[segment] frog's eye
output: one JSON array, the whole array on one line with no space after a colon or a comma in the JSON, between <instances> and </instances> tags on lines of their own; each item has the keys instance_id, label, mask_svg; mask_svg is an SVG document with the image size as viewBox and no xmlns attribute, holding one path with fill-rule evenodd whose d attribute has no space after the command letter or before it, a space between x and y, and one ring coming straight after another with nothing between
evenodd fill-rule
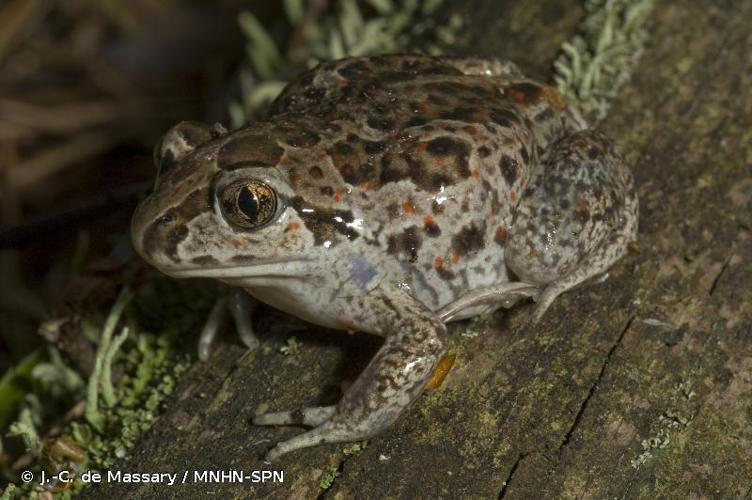
<instances>
[{"instance_id":1,"label":"frog's eye","mask_svg":"<svg viewBox=\"0 0 752 500\"><path fill-rule=\"evenodd\" d=\"M222 189L218 196L218 200L224 217L233 225L245 229L258 229L270 222L276 214L278 202L276 192L268 185L260 181L252 179L246 179L233 182Z\"/></svg>"}]
</instances>

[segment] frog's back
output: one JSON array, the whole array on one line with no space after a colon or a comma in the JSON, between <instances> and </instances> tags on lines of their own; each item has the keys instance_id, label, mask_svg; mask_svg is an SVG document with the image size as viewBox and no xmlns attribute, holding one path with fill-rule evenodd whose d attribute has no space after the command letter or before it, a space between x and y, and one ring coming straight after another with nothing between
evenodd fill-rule
<instances>
[{"instance_id":1,"label":"frog's back","mask_svg":"<svg viewBox=\"0 0 752 500\"><path fill-rule=\"evenodd\" d=\"M351 224L347 244L381 269L394 270L430 308L440 307L468 289L509 280L502 255L507 231L511 225L514 208L532 173L539 152L563 127L555 124L562 107L549 88L524 79L513 66L504 67L505 75L486 75L482 65L469 67L457 61L420 56L380 56L327 62L293 81L273 104L271 121L315 140L287 141L286 152L279 164L302 195L296 202L299 211L348 213ZM321 238L321 244L337 245L336 241Z\"/></svg>"}]
</instances>

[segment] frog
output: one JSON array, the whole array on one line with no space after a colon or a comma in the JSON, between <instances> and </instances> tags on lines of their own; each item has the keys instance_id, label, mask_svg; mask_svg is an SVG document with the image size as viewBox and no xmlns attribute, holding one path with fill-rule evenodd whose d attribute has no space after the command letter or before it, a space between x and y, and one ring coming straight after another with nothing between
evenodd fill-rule
<instances>
[{"instance_id":1,"label":"frog","mask_svg":"<svg viewBox=\"0 0 752 500\"><path fill-rule=\"evenodd\" d=\"M589 124L556 88L526 77L514 63L500 59L397 54L355 57L325 62L292 80L271 105L267 115L236 130L186 120L167 132L154 152L158 171L153 191L140 203L132 218L131 235L137 253L162 272L177 278L212 278L235 288L225 303L232 310L242 339L252 349L260 344L247 318L261 302L321 327L383 337L383 344L336 404L258 413L253 423L262 426L296 425L309 429L270 448L264 457L271 462L290 452L322 444L361 441L385 431L416 402L449 345L447 323L534 301L531 324L536 324L560 294L604 274L624 256L637 235L638 201L630 168L612 140ZM208 328L199 343L205 348L211 344L216 328Z\"/></svg>"}]
</instances>

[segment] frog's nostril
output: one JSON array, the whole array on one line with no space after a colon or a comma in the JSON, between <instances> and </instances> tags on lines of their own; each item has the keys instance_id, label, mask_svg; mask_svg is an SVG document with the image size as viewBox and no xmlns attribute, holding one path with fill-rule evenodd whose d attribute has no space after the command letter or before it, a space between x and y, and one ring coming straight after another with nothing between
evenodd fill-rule
<instances>
[{"instance_id":1,"label":"frog's nostril","mask_svg":"<svg viewBox=\"0 0 752 500\"><path fill-rule=\"evenodd\" d=\"M175 220L175 216L171 214L165 214L158 218L158 223L163 225L168 224L174 221Z\"/></svg>"}]
</instances>

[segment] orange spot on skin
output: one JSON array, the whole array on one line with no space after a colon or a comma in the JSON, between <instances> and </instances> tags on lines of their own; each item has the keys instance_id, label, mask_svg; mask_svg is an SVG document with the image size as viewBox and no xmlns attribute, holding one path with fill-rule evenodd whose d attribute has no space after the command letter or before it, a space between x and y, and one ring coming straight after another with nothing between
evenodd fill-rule
<instances>
[{"instance_id":1,"label":"orange spot on skin","mask_svg":"<svg viewBox=\"0 0 752 500\"><path fill-rule=\"evenodd\" d=\"M292 183L297 183L300 179L301 181L302 176L301 174L297 172L294 172L290 174L290 179Z\"/></svg>"},{"instance_id":2,"label":"orange spot on skin","mask_svg":"<svg viewBox=\"0 0 752 500\"><path fill-rule=\"evenodd\" d=\"M300 227L299 223L295 222L292 222L288 224L287 229L289 231L293 231L299 229Z\"/></svg>"},{"instance_id":3,"label":"orange spot on skin","mask_svg":"<svg viewBox=\"0 0 752 500\"><path fill-rule=\"evenodd\" d=\"M460 259L460 257L459 253L455 252L454 252L451 259L453 264L455 264L459 263Z\"/></svg>"},{"instance_id":4,"label":"orange spot on skin","mask_svg":"<svg viewBox=\"0 0 752 500\"><path fill-rule=\"evenodd\" d=\"M472 177L477 178L481 177L480 176L479 171L477 169L473 169L471 173Z\"/></svg>"},{"instance_id":5,"label":"orange spot on skin","mask_svg":"<svg viewBox=\"0 0 752 500\"><path fill-rule=\"evenodd\" d=\"M526 97L525 93L519 90L517 90L512 93L513 98L521 102L525 101Z\"/></svg>"},{"instance_id":6,"label":"orange spot on skin","mask_svg":"<svg viewBox=\"0 0 752 500\"><path fill-rule=\"evenodd\" d=\"M513 189L510 193L510 197L512 201L512 202L516 202L517 198L517 195L515 191Z\"/></svg>"},{"instance_id":7,"label":"orange spot on skin","mask_svg":"<svg viewBox=\"0 0 752 500\"><path fill-rule=\"evenodd\" d=\"M425 224L433 224L435 223L434 218L430 215L425 215L423 219Z\"/></svg>"},{"instance_id":8,"label":"orange spot on skin","mask_svg":"<svg viewBox=\"0 0 752 500\"><path fill-rule=\"evenodd\" d=\"M338 79L336 83L337 83L338 86L343 87L349 84L349 80L345 79Z\"/></svg>"},{"instance_id":9,"label":"orange spot on skin","mask_svg":"<svg viewBox=\"0 0 752 500\"><path fill-rule=\"evenodd\" d=\"M579 198L577 203L576 210L578 211L582 211L587 209L587 204L583 198Z\"/></svg>"},{"instance_id":10,"label":"orange spot on skin","mask_svg":"<svg viewBox=\"0 0 752 500\"><path fill-rule=\"evenodd\" d=\"M236 248L242 248L248 246L248 242L244 240L237 239L230 237L222 237L223 242Z\"/></svg>"},{"instance_id":11,"label":"orange spot on skin","mask_svg":"<svg viewBox=\"0 0 752 500\"><path fill-rule=\"evenodd\" d=\"M456 359L456 355L452 354L447 354L438 362L430 378L426 384L425 390L433 390L437 388L442 384L452 367Z\"/></svg>"},{"instance_id":12,"label":"orange spot on skin","mask_svg":"<svg viewBox=\"0 0 752 500\"><path fill-rule=\"evenodd\" d=\"M346 188L342 187L336 187L333 195L333 199L336 203L337 202L341 201L342 197L342 193L343 195L346 191Z\"/></svg>"},{"instance_id":13,"label":"orange spot on skin","mask_svg":"<svg viewBox=\"0 0 752 500\"><path fill-rule=\"evenodd\" d=\"M507 230L505 226L504 225L500 225L497 229L495 235L495 241L498 243L502 243L505 241L507 234Z\"/></svg>"},{"instance_id":14,"label":"orange spot on skin","mask_svg":"<svg viewBox=\"0 0 752 500\"><path fill-rule=\"evenodd\" d=\"M471 135L476 135L478 132L477 128L472 126L466 126L465 125L464 130Z\"/></svg>"},{"instance_id":15,"label":"orange spot on skin","mask_svg":"<svg viewBox=\"0 0 752 500\"><path fill-rule=\"evenodd\" d=\"M438 256L434 259L434 263L433 264L435 269L441 269L443 266L443 259L439 256Z\"/></svg>"},{"instance_id":16,"label":"orange spot on skin","mask_svg":"<svg viewBox=\"0 0 752 500\"><path fill-rule=\"evenodd\" d=\"M407 201L403 203L402 208L402 212L405 214L415 214L416 210L416 208L414 204L410 201Z\"/></svg>"},{"instance_id":17,"label":"orange spot on skin","mask_svg":"<svg viewBox=\"0 0 752 500\"><path fill-rule=\"evenodd\" d=\"M542 91L544 100L549 104L554 111L559 112L563 110L566 106L566 102L562 94L555 87L547 86L543 86Z\"/></svg>"},{"instance_id":18,"label":"orange spot on skin","mask_svg":"<svg viewBox=\"0 0 752 500\"><path fill-rule=\"evenodd\" d=\"M417 150L421 152L425 152L427 149L428 143L426 142L419 142L416 147Z\"/></svg>"}]
</instances>

